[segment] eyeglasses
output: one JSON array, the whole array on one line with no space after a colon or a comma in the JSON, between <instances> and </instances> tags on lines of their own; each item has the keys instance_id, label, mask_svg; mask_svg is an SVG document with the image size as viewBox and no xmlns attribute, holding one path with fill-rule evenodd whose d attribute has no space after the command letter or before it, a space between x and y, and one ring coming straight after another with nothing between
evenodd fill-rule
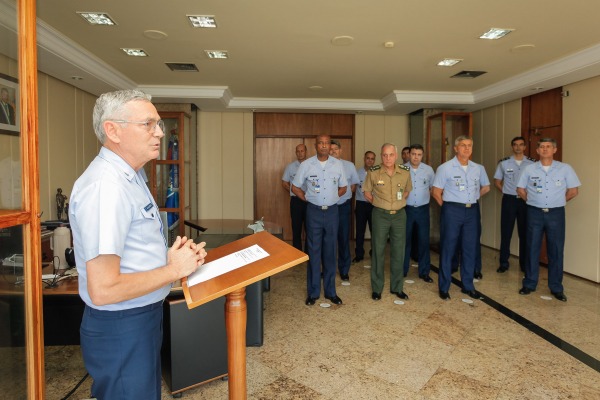
<instances>
[{"instance_id":1,"label":"eyeglasses","mask_svg":"<svg viewBox=\"0 0 600 400\"><path fill-rule=\"evenodd\" d=\"M165 125L163 120L159 120L157 121L150 119L150 120L145 121L141 121L119 120L111 120L111 121L119 123L131 123L135 124L144 125L149 133L154 133L156 130L157 125L164 134L165 130Z\"/></svg>"}]
</instances>

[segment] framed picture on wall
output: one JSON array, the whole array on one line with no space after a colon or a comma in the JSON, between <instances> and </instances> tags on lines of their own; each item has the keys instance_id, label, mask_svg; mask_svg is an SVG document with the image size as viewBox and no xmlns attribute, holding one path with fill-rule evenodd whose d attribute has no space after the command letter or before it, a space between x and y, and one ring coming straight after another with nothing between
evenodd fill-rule
<instances>
[{"instance_id":1,"label":"framed picture on wall","mask_svg":"<svg viewBox=\"0 0 600 400\"><path fill-rule=\"evenodd\" d=\"M6 134L16 136L20 134L19 101L19 88L18 79L0 73L0 134Z\"/></svg>"}]
</instances>

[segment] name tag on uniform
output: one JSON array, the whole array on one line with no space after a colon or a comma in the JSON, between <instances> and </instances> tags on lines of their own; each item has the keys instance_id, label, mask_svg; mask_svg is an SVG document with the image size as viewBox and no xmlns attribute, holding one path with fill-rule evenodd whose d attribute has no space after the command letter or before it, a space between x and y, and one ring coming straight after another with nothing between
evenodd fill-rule
<instances>
[{"instance_id":1,"label":"name tag on uniform","mask_svg":"<svg viewBox=\"0 0 600 400\"><path fill-rule=\"evenodd\" d=\"M144 206L141 212L145 219L146 218L150 219L154 218L155 213L153 212L155 211L151 211L154 207L155 206L151 203L147 204L149 205Z\"/></svg>"},{"instance_id":2,"label":"name tag on uniform","mask_svg":"<svg viewBox=\"0 0 600 400\"><path fill-rule=\"evenodd\" d=\"M402 190L399 190L397 193L397 199L398 201L402 200L403 194Z\"/></svg>"}]
</instances>

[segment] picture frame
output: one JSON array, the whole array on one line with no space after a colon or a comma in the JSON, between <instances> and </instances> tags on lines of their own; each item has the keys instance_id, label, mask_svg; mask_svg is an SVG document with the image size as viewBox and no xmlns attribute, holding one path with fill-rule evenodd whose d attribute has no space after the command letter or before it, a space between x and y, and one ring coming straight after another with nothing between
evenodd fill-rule
<instances>
[{"instance_id":1,"label":"picture frame","mask_svg":"<svg viewBox=\"0 0 600 400\"><path fill-rule=\"evenodd\" d=\"M4 74L0 73L0 134L5 134L15 136L20 136L20 95L18 79Z\"/></svg>"}]
</instances>

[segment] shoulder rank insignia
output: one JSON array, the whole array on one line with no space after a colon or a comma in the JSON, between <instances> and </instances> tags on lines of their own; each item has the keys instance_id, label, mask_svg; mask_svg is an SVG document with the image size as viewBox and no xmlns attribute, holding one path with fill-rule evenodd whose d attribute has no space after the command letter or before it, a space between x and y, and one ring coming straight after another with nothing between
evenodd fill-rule
<instances>
[{"instance_id":1,"label":"shoulder rank insignia","mask_svg":"<svg viewBox=\"0 0 600 400\"><path fill-rule=\"evenodd\" d=\"M401 169L408 171L410 171L410 168L404 165L400 164L398 164L398 167Z\"/></svg>"},{"instance_id":2,"label":"shoulder rank insignia","mask_svg":"<svg viewBox=\"0 0 600 400\"><path fill-rule=\"evenodd\" d=\"M381 165L375 165L369 169L372 171L376 171L380 169L381 169Z\"/></svg>"},{"instance_id":3,"label":"shoulder rank insignia","mask_svg":"<svg viewBox=\"0 0 600 400\"><path fill-rule=\"evenodd\" d=\"M499 163L510 159L510 157L506 157L501 159L497 162Z\"/></svg>"},{"instance_id":4,"label":"shoulder rank insignia","mask_svg":"<svg viewBox=\"0 0 600 400\"><path fill-rule=\"evenodd\" d=\"M537 160L533 158L529 157L526 157L527 159L533 162L536 162Z\"/></svg>"}]
</instances>

